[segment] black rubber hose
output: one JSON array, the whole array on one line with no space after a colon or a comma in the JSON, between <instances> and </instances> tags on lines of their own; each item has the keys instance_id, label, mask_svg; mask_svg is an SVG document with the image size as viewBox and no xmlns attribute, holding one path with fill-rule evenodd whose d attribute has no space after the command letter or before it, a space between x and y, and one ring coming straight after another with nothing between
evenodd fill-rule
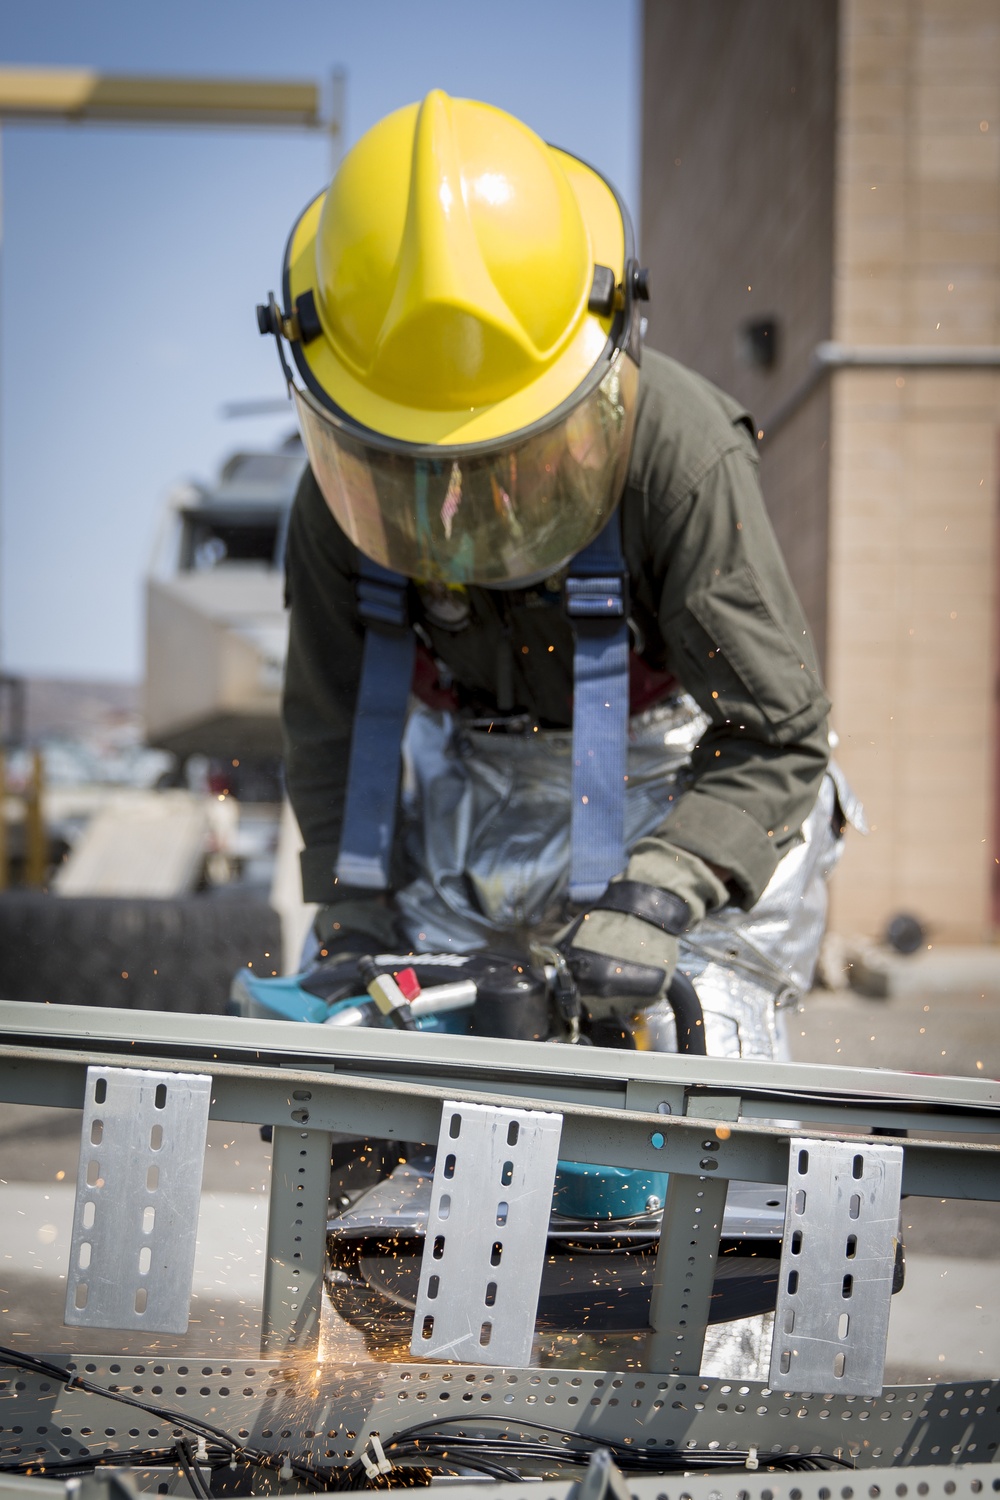
<instances>
[{"instance_id":1,"label":"black rubber hose","mask_svg":"<svg viewBox=\"0 0 1000 1500\"><path fill-rule=\"evenodd\" d=\"M688 976L677 969L666 992L666 998L673 1012L676 1024L678 1052L699 1055L707 1055L703 1010L693 983Z\"/></svg>"}]
</instances>

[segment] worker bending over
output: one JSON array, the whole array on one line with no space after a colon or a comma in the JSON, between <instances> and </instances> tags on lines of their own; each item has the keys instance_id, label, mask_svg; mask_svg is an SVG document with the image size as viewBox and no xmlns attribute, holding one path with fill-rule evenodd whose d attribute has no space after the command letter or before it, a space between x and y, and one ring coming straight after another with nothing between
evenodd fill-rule
<instances>
[{"instance_id":1,"label":"worker bending over","mask_svg":"<svg viewBox=\"0 0 1000 1500\"><path fill-rule=\"evenodd\" d=\"M649 1045L675 1046L664 993L678 963L696 981L711 1054L782 1057L781 1009L809 986L825 914L824 878L837 857L843 816L828 769L827 707L813 646L761 500L753 424L739 404L665 356L642 348L641 304L648 294L625 206L601 174L495 108L435 92L372 127L293 227L286 254L282 302L260 310L261 330L276 334L310 460L292 511L287 547L287 598L292 617L284 703L288 792L303 836L303 896L321 905L316 932L325 952L528 950L532 942L556 943L575 977L595 1040L631 1040L641 1010Z\"/></svg>"}]
</instances>

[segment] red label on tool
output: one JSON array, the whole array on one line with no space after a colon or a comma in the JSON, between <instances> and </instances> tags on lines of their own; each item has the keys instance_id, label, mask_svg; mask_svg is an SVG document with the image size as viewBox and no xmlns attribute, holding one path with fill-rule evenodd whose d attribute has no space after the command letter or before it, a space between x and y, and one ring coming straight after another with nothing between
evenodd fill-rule
<instances>
[{"instance_id":1,"label":"red label on tool","mask_svg":"<svg viewBox=\"0 0 1000 1500\"><path fill-rule=\"evenodd\" d=\"M395 974L396 983L407 1001L413 1001L421 994L421 986L416 973L412 967L407 967Z\"/></svg>"}]
</instances>

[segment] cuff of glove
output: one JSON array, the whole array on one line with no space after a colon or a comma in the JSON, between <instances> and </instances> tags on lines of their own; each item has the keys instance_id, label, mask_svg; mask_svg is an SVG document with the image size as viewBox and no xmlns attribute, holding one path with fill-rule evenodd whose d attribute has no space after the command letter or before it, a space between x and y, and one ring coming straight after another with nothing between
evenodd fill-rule
<instances>
[{"instance_id":1,"label":"cuff of glove","mask_svg":"<svg viewBox=\"0 0 1000 1500\"><path fill-rule=\"evenodd\" d=\"M612 882L591 908L592 911L613 911L638 918L672 936L678 936L690 926L692 916L691 907L685 899L672 891L663 890L653 885L623 877Z\"/></svg>"},{"instance_id":2,"label":"cuff of glove","mask_svg":"<svg viewBox=\"0 0 1000 1500\"><path fill-rule=\"evenodd\" d=\"M623 877L613 882L608 890L613 890L618 885L636 884L654 887L678 900L686 906L688 914L685 927L664 929L677 933L700 922L707 913L727 904L731 898L727 887L699 856L660 840L641 841L630 858Z\"/></svg>"},{"instance_id":3,"label":"cuff of glove","mask_svg":"<svg viewBox=\"0 0 1000 1500\"><path fill-rule=\"evenodd\" d=\"M587 914L581 917L566 936L566 958L580 992L589 998L629 998L645 1005L658 998L676 967L678 952L677 936L689 926L690 910L686 902L675 894L641 882L621 879L612 882Z\"/></svg>"}]
</instances>

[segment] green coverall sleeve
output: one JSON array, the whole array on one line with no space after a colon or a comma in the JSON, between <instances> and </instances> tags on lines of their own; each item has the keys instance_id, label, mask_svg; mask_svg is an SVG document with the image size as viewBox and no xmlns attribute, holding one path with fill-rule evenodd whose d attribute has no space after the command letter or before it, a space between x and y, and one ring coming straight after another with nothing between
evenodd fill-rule
<instances>
[{"instance_id":1,"label":"green coverall sleeve","mask_svg":"<svg viewBox=\"0 0 1000 1500\"><path fill-rule=\"evenodd\" d=\"M339 848L352 724L361 667L363 630L355 615L354 549L333 522L309 468L303 475L291 514L286 551L286 602L290 608L290 629L283 698L286 783L305 846L301 858L304 899L308 902L327 903L359 894L335 883L334 866Z\"/></svg>"},{"instance_id":2,"label":"green coverall sleeve","mask_svg":"<svg viewBox=\"0 0 1000 1500\"><path fill-rule=\"evenodd\" d=\"M651 575L659 583L658 618L672 669L711 720L693 756L691 785L665 824L635 848L628 875L687 895L692 862L677 858L681 850L727 872L732 896L747 908L758 899L780 859L795 840L816 798L828 757L827 714L829 709L807 625L768 520L757 478L756 456L749 436L734 426L734 443L681 493L657 492L654 473L647 494L647 544L651 552Z\"/></svg>"}]
</instances>

